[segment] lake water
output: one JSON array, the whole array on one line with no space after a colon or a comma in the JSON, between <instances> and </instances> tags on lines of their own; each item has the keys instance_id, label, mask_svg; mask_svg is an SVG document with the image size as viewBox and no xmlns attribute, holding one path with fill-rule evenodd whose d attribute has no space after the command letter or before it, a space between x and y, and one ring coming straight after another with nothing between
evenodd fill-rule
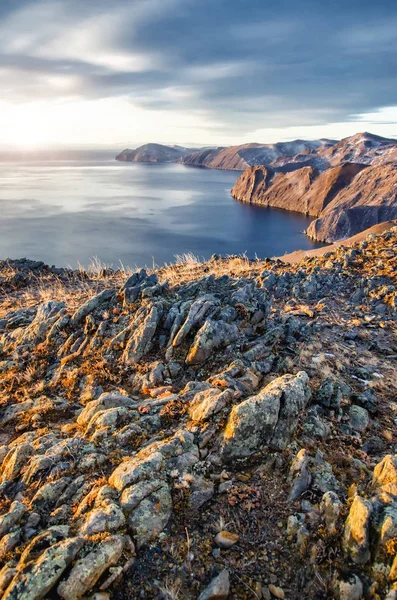
<instances>
[{"instance_id":1,"label":"lake water","mask_svg":"<svg viewBox=\"0 0 397 600\"><path fill-rule=\"evenodd\" d=\"M190 252L206 260L213 254L240 254L246 252L249 258L281 255L294 250L317 247L301 233L308 226L310 219L296 213L250 206L233 201L230 191L238 176L238 172L209 170L174 164L153 165L116 162L111 158L103 160L61 160L41 162L4 162L0 164L0 259L26 257L61 266L89 265L93 256L117 268L120 260L125 266L142 266L174 261L176 255Z\"/></svg>"}]
</instances>

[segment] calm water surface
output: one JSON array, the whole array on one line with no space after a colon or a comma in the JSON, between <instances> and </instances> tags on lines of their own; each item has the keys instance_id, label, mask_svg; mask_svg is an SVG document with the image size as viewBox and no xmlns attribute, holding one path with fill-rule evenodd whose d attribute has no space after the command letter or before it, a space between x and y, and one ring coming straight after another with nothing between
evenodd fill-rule
<instances>
[{"instance_id":1,"label":"calm water surface","mask_svg":"<svg viewBox=\"0 0 397 600\"><path fill-rule=\"evenodd\" d=\"M83 161L17 162L0 163L0 258L18 258L24 256L60 266L88 265L93 257L116 267L120 261L125 265L142 266L174 261L176 256L190 251L202 258L208 258L213 254L238 254L246 252L250 258L280 255L294 250L316 247L302 233L311 220L298 214L240 204L231 198L230 191L240 173L210 170L171 164L155 165L120 163L110 160Z\"/></svg>"}]
</instances>

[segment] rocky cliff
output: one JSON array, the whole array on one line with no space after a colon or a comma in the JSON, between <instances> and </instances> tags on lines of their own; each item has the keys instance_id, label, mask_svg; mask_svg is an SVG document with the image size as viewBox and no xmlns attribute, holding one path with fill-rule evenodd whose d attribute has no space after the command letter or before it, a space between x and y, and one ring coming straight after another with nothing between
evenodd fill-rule
<instances>
[{"instance_id":1,"label":"rocky cliff","mask_svg":"<svg viewBox=\"0 0 397 600\"><path fill-rule=\"evenodd\" d=\"M274 259L249 261L240 257L174 265L155 272L128 273L106 269L96 273L56 269L28 260L0 262L0 595L3 600L37 600L48 598L100 600L140 598L144 600L246 598L340 600L395 597L397 570L395 545L397 526L396 383L397 231L393 229L290 265Z\"/></svg>"},{"instance_id":2,"label":"rocky cliff","mask_svg":"<svg viewBox=\"0 0 397 600\"><path fill-rule=\"evenodd\" d=\"M239 201L301 212L319 218L312 222L307 231L308 235L316 240L330 242L349 237L378 223L397 218L397 164L387 164L367 167L360 163L346 163L320 173L311 167L305 167L290 173L275 173L263 166L249 167L239 178L232 190L232 196Z\"/></svg>"}]
</instances>

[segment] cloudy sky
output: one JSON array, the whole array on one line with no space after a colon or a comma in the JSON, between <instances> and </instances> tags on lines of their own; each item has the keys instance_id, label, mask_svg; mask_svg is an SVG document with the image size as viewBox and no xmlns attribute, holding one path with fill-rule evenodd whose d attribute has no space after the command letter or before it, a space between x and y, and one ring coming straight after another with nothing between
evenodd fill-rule
<instances>
[{"instance_id":1,"label":"cloudy sky","mask_svg":"<svg viewBox=\"0 0 397 600\"><path fill-rule=\"evenodd\" d=\"M364 130L397 137L397 5L395 0L335 0L328 2L307 0L0 0L0 71L2 88L0 98L0 139L2 144L27 146L59 144L69 145L134 146L147 141L188 144L227 144L251 141L269 142L298 137L312 138L324 136L337 138Z\"/></svg>"}]
</instances>

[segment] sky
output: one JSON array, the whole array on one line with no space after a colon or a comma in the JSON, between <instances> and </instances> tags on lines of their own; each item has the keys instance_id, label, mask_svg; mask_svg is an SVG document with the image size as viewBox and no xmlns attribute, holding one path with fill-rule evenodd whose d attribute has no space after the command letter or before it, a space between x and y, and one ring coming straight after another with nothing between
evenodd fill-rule
<instances>
[{"instance_id":1,"label":"sky","mask_svg":"<svg viewBox=\"0 0 397 600\"><path fill-rule=\"evenodd\" d=\"M147 142L174 143L189 145L224 145L254 142L268 143L299 138L340 138L363 130L397 138L397 3L393 0L334 0L330 2L310 0L0 0L0 144L11 147L90 146L115 148L134 147Z\"/></svg>"}]
</instances>

